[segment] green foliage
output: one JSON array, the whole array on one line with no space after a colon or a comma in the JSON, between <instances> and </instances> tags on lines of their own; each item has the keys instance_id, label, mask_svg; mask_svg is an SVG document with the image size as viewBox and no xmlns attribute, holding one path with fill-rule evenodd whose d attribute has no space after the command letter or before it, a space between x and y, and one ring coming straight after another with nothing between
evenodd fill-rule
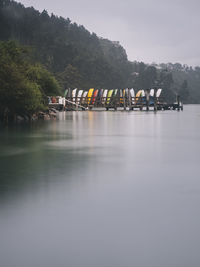
<instances>
[{"instance_id":1,"label":"green foliage","mask_svg":"<svg viewBox=\"0 0 200 267\"><path fill-rule=\"evenodd\" d=\"M27 50L12 41L7 42L0 42L0 117L2 121L6 118L13 119L17 115L26 115L30 117L33 113L39 110L44 108L44 94L51 92L56 92L59 87L58 84L51 74L39 65L33 66L29 63L26 54ZM35 72L38 74L34 76Z\"/></svg>"},{"instance_id":2,"label":"green foliage","mask_svg":"<svg viewBox=\"0 0 200 267\"><path fill-rule=\"evenodd\" d=\"M76 68L69 64L64 70L63 72L59 73L57 77L59 81L63 88L63 89L70 88L80 88L82 85L82 78L80 74Z\"/></svg>"},{"instance_id":3,"label":"green foliage","mask_svg":"<svg viewBox=\"0 0 200 267\"><path fill-rule=\"evenodd\" d=\"M45 95L51 96L56 95L60 95L61 93L61 89L59 84L53 75L45 69L42 65L38 64L32 66L31 65L27 71L27 77L28 77L30 81L37 83L41 92Z\"/></svg>"},{"instance_id":4,"label":"green foliage","mask_svg":"<svg viewBox=\"0 0 200 267\"><path fill-rule=\"evenodd\" d=\"M171 64L173 63L167 63L169 64L164 64L156 65L157 67L163 69L161 70L166 70L171 74L173 81L173 85L172 83L171 88L174 94L179 94L181 98L181 100L185 103L200 103L200 68L198 67L193 68L186 65L182 65L179 63Z\"/></svg>"},{"instance_id":5,"label":"green foliage","mask_svg":"<svg viewBox=\"0 0 200 267\"><path fill-rule=\"evenodd\" d=\"M4 113L9 113L12 117L15 114L25 113L26 114L30 114L36 110L41 107L41 93L37 84L30 81L28 79L26 76L26 70L28 66L23 57L23 50L19 47L13 42L0 42L0 96L0 112L1 118Z\"/></svg>"},{"instance_id":6,"label":"green foliage","mask_svg":"<svg viewBox=\"0 0 200 267\"><path fill-rule=\"evenodd\" d=\"M172 87L174 83L172 73L166 70L167 69L163 69L159 71L158 78L158 87L162 88L163 90L163 92L162 97L168 102L172 103L174 102L176 93L173 91L173 87Z\"/></svg>"},{"instance_id":7,"label":"green foliage","mask_svg":"<svg viewBox=\"0 0 200 267\"><path fill-rule=\"evenodd\" d=\"M135 80L135 84L136 88L140 88L147 89L152 88L156 85L155 84L157 77L157 71L155 67L149 66L145 66L143 69L143 64L141 64L139 72L139 74L136 78Z\"/></svg>"},{"instance_id":8,"label":"green foliage","mask_svg":"<svg viewBox=\"0 0 200 267\"><path fill-rule=\"evenodd\" d=\"M179 91L179 95L181 95L181 100L182 98L183 103L187 103L187 102L189 95L188 84L187 80L184 80L181 86Z\"/></svg>"}]
</instances>

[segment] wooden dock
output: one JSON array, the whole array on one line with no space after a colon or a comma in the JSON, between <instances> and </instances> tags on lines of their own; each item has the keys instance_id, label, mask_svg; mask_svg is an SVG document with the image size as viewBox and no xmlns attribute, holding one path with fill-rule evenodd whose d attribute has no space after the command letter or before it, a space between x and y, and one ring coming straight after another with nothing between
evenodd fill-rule
<instances>
[{"instance_id":1,"label":"wooden dock","mask_svg":"<svg viewBox=\"0 0 200 267\"><path fill-rule=\"evenodd\" d=\"M66 107L62 104L58 103L50 103L48 104L49 108L57 109L55 110L61 111L65 110Z\"/></svg>"},{"instance_id":2,"label":"wooden dock","mask_svg":"<svg viewBox=\"0 0 200 267\"><path fill-rule=\"evenodd\" d=\"M133 97L129 96L122 96L124 97L115 96L108 100L108 98L102 97L100 99L96 98L97 99L91 98L93 99L87 97L83 98L83 97L80 98L76 97L72 98L73 97L67 97L66 99L66 103L65 110L69 111L74 110L91 110L95 109L116 110L140 110L140 111L144 110L148 111L153 110L153 111L162 110L183 110L183 106L181 102L179 97L177 97L177 99L175 103L166 103L163 98L159 97L154 97L153 101L149 100L147 96L143 97Z\"/></svg>"}]
</instances>

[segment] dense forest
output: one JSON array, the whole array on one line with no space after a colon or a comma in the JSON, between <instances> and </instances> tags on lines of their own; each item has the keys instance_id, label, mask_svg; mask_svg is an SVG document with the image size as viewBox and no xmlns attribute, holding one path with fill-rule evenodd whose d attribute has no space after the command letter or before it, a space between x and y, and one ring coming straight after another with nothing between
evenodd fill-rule
<instances>
[{"instance_id":1,"label":"dense forest","mask_svg":"<svg viewBox=\"0 0 200 267\"><path fill-rule=\"evenodd\" d=\"M158 64L153 64L156 68L161 69L166 69L170 72L172 73L173 82L172 86L172 90L175 94L177 92L181 97L184 103L200 103L200 67L197 66L194 68L190 66L179 64L181 63L174 63L176 64L169 63L165 64L164 63L157 65Z\"/></svg>"},{"instance_id":2,"label":"dense forest","mask_svg":"<svg viewBox=\"0 0 200 267\"><path fill-rule=\"evenodd\" d=\"M26 48L16 45L16 43L12 41L6 42L0 42L0 121L7 119L14 120L16 115L21 115L30 118L35 112L47 109L46 108L46 95L52 95L61 93L61 89L58 83L51 73L46 70L41 64L32 64L29 56L29 52Z\"/></svg>"},{"instance_id":3,"label":"dense forest","mask_svg":"<svg viewBox=\"0 0 200 267\"><path fill-rule=\"evenodd\" d=\"M1 94L0 103L5 103L5 99L9 100L10 91L4 100L3 95L7 94L8 88L14 88L13 84L8 86L5 74L7 66L11 76L17 74L12 72L18 72L27 82L23 84L18 83L14 90L22 91L26 87L34 87L30 82L35 83L35 93L37 86L41 96L40 104L44 103L44 95L62 92L67 88L77 88L88 89L92 87L97 88L130 88L141 89L154 88L155 86L164 88L163 93L167 101L175 101L175 94L180 94L184 103L200 103L200 67L193 68L178 63L174 64L146 64L142 62L132 62L128 61L126 52L119 42L115 42L102 38L98 37L95 33L91 33L82 26L72 23L69 18L58 17L53 14L49 15L46 10L40 13L32 7L26 9L22 4L9 0L0 0L0 38L1 42L0 51L0 68ZM38 74L41 78L41 72L46 72L51 79L53 85L41 82L42 78L38 79ZM13 56L13 51L18 51L17 57ZM30 75L31 70L36 74ZM13 83L19 81L12 79ZM24 70L29 68L29 72ZM25 50L29 52L24 53Z\"/></svg>"}]
</instances>

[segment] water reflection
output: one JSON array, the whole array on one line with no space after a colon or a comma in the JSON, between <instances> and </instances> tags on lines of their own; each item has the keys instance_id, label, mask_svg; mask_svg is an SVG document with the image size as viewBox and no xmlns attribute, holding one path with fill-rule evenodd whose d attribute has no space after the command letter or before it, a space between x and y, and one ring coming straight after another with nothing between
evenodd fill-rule
<instances>
[{"instance_id":1,"label":"water reflection","mask_svg":"<svg viewBox=\"0 0 200 267\"><path fill-rule=\"evenodd\" d=\"M119 112L68 112L59 114L61 120L28 126L9 128L0 132L0 255L0 267L43 267L56 266L83 267L142 266L146 267L161 266L165 267L190 266L200 266L200 257L198 251L200 243L199 226L200 222L199 205L200 198L199 165L200 133L199 128L200 106L187 106L184 112Z\"/></svg>"}]
</instances>

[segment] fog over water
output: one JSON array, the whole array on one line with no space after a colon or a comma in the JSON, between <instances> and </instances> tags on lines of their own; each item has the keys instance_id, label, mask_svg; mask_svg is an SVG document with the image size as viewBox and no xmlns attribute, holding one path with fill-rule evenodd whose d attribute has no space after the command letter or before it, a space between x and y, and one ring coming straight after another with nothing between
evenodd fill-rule
<instances>
[{"instance_id":1,"label":"fog over water","mask_svg":"<svg viewBox=\"0 0 200 267\"><path fill-rule=\"evenodd\" d=\"M5 267L117 267L130 267L134 266L147 267L200 267L200 233L199 229L200 221L199 205L200 201L199 159L200 143L200 106L185 106L183 112L172 111L146 112L126 112L116 111L101 112L89 111L60 113L60 120L10 127L0 130L0 266Z\"/></svg>"},{"instance_id":2,"label":"fog over water","mask_svg":"<svg viewBox=\"0 0 200 267\"><path fill-rule=\"evenodd\" d=\"M199 16L200 4L199 0L143 0L138 1L134 0L119 1L109 0L103 0L99 1L91 0L78 0L70 1L60 0L56 1L40 0L19 0L27 7L32 6L41 11L45 9L51 14L52 12L58 16L69 17L72 21L85 26L89 31L94 32L99 36L107 38L114 41L119 41L127 51L128 56L131 61L136 60L148 63L156 62L158 63L177 62L194 66L200 65L200 53L199 49L200 43L200 37L198 33L200 26L200 18Z\"/></svg>"}]
</instances>

